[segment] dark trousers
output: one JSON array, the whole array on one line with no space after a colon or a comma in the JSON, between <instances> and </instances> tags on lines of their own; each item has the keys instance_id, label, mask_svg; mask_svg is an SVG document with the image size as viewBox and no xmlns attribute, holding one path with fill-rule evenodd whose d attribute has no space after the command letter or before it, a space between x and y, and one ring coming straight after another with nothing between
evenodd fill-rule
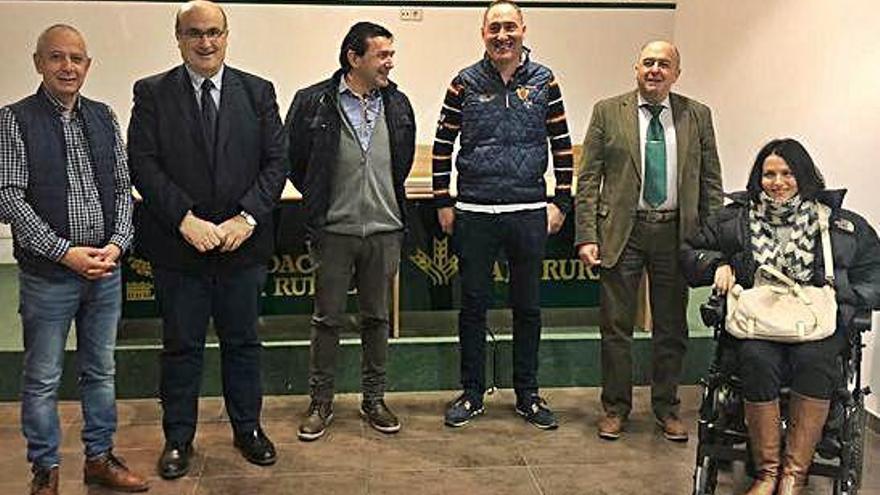
<instances>
[{"instance_id":1,"label":"dark trousers","mask_svg":"<svg viewBox=\"0 0 880 495\"><path fill-rule=\"evenodd\" d=\"M632 408L632 375L633 371L632 344L639 285L644 268L649 274L650 305L653 321L652 337L651 390L652 409L658 418L677 412L679 401L677 393L687 341L686 309L687 305L687 288L679 267L678 254L678 226L676 221L656 222L636 219L629 239L616 265L612 268L601 270L600 312L602 379L603 388L601 398L605 411L611 414L626 417Z\"/></svg>"},{"instance_id":2,"label":"dark trousers","mask_svg":"<svg viewBox=\"0 0 880 495\"><path fill-rule=\"evenodd\" d=\"M225 405L235 433L245 433L254 430L259 424L262 403L260 358L262 347L257 332L260 294L265 283L266 269L263 265L223 274L192 274L154 267L156 293L163 321L163 350L161 356L160 393L163 409L163 425L166 441L178 444L192 441L197 425L198 403L202 374L203 353L208 322L212 318L220 342L222 383Z\"/></svg>"},{"instance_id":3,"label":"dark trousers","mask_svg":"<svg viewBox=\"0 0 880 495\"><path fill-rule=\"evenodd\" d=\"M837 359L847 344L844 331L839 331L830 337L819 341L794 344L781 343L759 340L743 340L739 342L740 375L742 379L744 396L749 402L765 402L779 398L779 390L785 384L789 384L791 390L801 395L813 398L826 400L830 398L835 385L840 379L840 368Z\"/></svg>"},{"instance_id":4,"label":"dark trousers","mask_svg":"<svg viewBox=\"0 0 880 495\"><path fill-rule=\"evenodd\" d=\"M465 391L482 396L485 390L485 361L486 313L492 302L492 272L499 250L503 249L507 257L509 269L509 301L513 315L513 384L517 395L537 393L538 353L541 329L540 290L540 277L545 250L547 222L545 209L499 214L475 213L457 210L454 232L459 261L459 270L461 277L461 309L459 315L459 334L461 350L461 382Z\"/></svg>"},{"instance_id":5,"label":"dark trousers","mask_svg":"<svg viewBox=\"0 0 880 495\"><path fill-rule=\"evenodd\" d=\"M402 236L401 232L380 233L362 237L335 234L324 232L319 237L312 252L313 260L317 265L315 284L314 312L312 317L309 384L312 399L321 402L332 402L340 331L344 323L349 286L353 277L358 293L359 323L362 345L362 390L364 402L383 398L386 386L387 343L390 330L390 289L399 265Z\"/></svg>"}]
</instances>

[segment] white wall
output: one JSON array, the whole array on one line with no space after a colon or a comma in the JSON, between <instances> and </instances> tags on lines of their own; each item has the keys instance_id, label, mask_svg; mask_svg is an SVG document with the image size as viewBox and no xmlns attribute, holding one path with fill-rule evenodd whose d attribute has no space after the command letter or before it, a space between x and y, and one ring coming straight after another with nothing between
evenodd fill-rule
<instances>
[{"instance_id":1,"label":"white wall","mask_svg":"<svg viewBox=\"0 0 880 495\"><path fill-rule=\"evenodd\" d=\"M678 86L682 92L697 97L713 107L726 190L742 189L756 151L772 137L794 136L805 144L831 187L848 187L846 206L864 215L876 227L880 217L878 158L880 135L880 47L876 40L877 3L872 0L850 0L835 2L824 0L679 0L675 21L675 39L682 53L684 71ZM878 339L873 333L868 335L869 345L863 361L863 374L874 390L880 393L880 351L876 350ZM876 416L880 411L880 396L868 396L868 407Z\"/></svg>"},{"instance_id":2,"label":"white wall","mask_svg":"<svg viewBox=\"0 0 880 495\"><path fill-rule=\"evenodd\" d=\"M482 43L478 33L482 11L476 8L424 8L422 22L401 22L398 7L313 6L234 4L226 6L230 26L228 63L274 81L283 118L295 90L325 78L336 68L339 45L349 26L358 20L370 20L386 26L395 34L396 66L391 76L411 98L415 110L419 144L430 144L443 95L454 73L482 57ZM111 104L125 129L131 109L131 90L134 80L181 63L173 34L173 20L177 4L108 2L0 2L0 30L4 39L0 47L0 60L5 61L0 83L0 104L11 102L33 92L40 81L30 60L39 31L59 21L77 26L86 37L93 62L83 93ZM533 59L550 66L559 78L565 99L573 139L578 142L584 134L592 102L603 96L632 87L632 63L638 46L648 39L673 36L674 10L615 9L543 9L531 6L525 13L527 28L526 44L534 47ZM0 262L12 262L7 226L0 226Z\"/></svg>"},{"instance_id":3,"label":"white wall","mask_svg":"<svg viewBox=\"0 0 880 495\"><path fill-rule=\"evenodd\" d=\"M771 137L792 136L803 139L832 186L846 185L851 189L846 203L875 223L880 219L880 195L876 191L877 140L880 134L880 44L876 43L875 4L872 0L829 1L825 0L678 0L678 11L526 8L527 43L535 47L534 58L553 67L562 83L573 140L581 140L594 101L633 88L632 66L638 46L647 39L673 37L682 51L684 71L676 89L708 103L713 109L727 190L741 188L756 150ZM426 8L423 22L401 22L396 7L333 7L234 4L227 7L230 19L229 62L275 81L282 114L296 89L323 77L335 68L338 44L349 24L365 18L387 25L396 35L397 63L393 76L410 96L416 110L420 143L429 143L446 83L457 69L477 59L482 54L477 33L480 17L479 9ZM0 2L0 59L5 63L0 85L0 103L11 102L34 90L38 82L30 57L37 33L55 21L72 23L85 32L94 61L84 93L112 104L125 127L130 110L130 88L135 79L180 63L171 29L175 4L142 3ZM880 354L870 344L863 367L874 389L880 391ZM879 396L870 396L869 408L880 413ZM0 242L0 261L4 255L9 242Z\"/></svg>"},{"instance_id":4,"label":"white wall","mask_svg":"<svg viewBox=\"0 0 880 495\"><path fill-rule=\"evenodd\" d=\"M483 50L479 30L482 12L476 8L424 8L422 22L401 22L398 7L368 7L231 4L226 6L230 25L228 62L274 81L283 117L295 90L329 76L336 67L340 41L350 25L359 20L370 20L386 26L395 34L396 66L391 76L410 97L416 110L419 143L430 143L444 93L455 71L480 59ZM5 38L0 47L4 68L0 86L0 103L11 102L34 90L39 81L31 61L35 38L42 28L56 22L72 23L84 33L94 62L82 93L111 103L125 126L130 112L133 80L181 63L173 33L173 17L177 4L106 2L0 2L0 30ZM673 36L674 10L616 9L551 9L531 7L524 12L527 26L526 45L534 47L533 59L550 66L561 81L574 137L582 138L592 104L599 97L633 87L631 66L638 46L649 38Z\"/></svg>"}]
</instances>

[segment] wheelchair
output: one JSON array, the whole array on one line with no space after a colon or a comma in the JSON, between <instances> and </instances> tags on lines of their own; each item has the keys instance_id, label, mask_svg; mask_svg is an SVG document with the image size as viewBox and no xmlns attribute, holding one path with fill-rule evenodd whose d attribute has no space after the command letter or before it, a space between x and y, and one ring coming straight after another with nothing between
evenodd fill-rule
<instances>
[{"instance_id":1,"label":"wheelchair","mask_svg":"<svg viewBox=\"0 0 880 495\"><path fill-rule=\"evenodd\" d=\"M693 482L693 495L711 495L715 493L719 471L731 469L733 462L743 462L749 476L754 477L755 470L745 423L742 384L736 373L738 368L736 346L738 340L724 331L724 298L713 294L700 310L703 323L713 329L716 343L714 358L706 376L700 380L702 395L698 423L698 442ZM857 314L848 330L848 346L838 358L841 369L841 381L832 395L829 414L809 472L810 476L831 477L834 495L857 495L861 481L863 465L864 440L867 414L864 408L864 399L871 391L861 383L862 333L871 328L871 312L866 310ZM779 395L783 427L787 427L787 405L790 391L784 387Z\"/></svg>"}]
</instances>

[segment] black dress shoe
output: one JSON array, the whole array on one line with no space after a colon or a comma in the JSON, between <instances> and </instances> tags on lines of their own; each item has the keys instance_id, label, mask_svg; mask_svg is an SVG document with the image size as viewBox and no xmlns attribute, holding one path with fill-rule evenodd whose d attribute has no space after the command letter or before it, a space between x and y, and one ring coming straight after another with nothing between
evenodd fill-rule
<instances>
[{"instance_id":1,"label":"black dress shoe","mask_svg":"<svg viewBox=\"0 0 880 495\"><path fill-rule=\"evenodd\" d=\"M234 436L234 445L241 453L246 460L254 464L262 466L268 466L276 463L276 452L273 444L259 426L257 429L245 434L239 434Z\"/></svg>"},{"instance_id":2,"label":"black dress shoe","mask_svg":"<svg viewBox=\"0 0 880 495\"><path fill-rule=\"evenodd\" d=\"M180 445L170 443L166 443L161 456L158 462L158 469L160 476L164 479L169 480L179 478L187 474L190 467L190 459L193 453L193 448L191 443Z\"/></svg>"}]
</instances>

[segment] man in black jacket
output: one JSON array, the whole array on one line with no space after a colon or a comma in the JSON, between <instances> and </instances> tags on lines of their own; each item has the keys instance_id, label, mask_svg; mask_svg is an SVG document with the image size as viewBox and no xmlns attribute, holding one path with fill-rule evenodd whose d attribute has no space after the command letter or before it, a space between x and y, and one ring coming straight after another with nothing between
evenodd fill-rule
<instances>
[{"instance_id":1,"label":"man in black jacket","mask_svg":"<svg viewBox=\"0 0 880 495\"><path fill-rule=\"evenodd\" d=\"M134 104L129 130L129 150L133 182L144 199L136 214L137 250L152 263L157 297L163 317L163 345L160 388L166 444L158 466L163 478L177 478L187 473L196 426L204 343L209 317L213 320L220 342L224 399L234 432L234 443L248 461L264 466L275 462L275 449L260 427L261 395L260 341L257 332L260 293L265 281L267 262L274 250L272 213L280 196L286 175L281 124L272 83L224 64L228 30L225 12L212 2L196 1L182 5L176 16L176 37L185 64L135 83Z\"/></svg>"},{"instance_id":2,"label":"man in black jacket","mask_svg":"<svg viewBox=\"0 0 880 495\"><path fill-rule=\"evenodd\" d=\"M303 194L310 240L310 251L316 265L315 306L312 321L310 372L309 378L311 401L307 414L298 431L299 440L310 441L321 437L333 418L334 375L340 331L343 325L349 284L353 275L358 293L361 338L363 347L361 416L376 430L390 434L399 431L401 423L385 403L387 340L389 333L389 299L391 284L398 267L405 222L405 180L412 166L415 144L415 128L412 108L407 97L387 77L393 66L393 35L386 29L370 22L360 22L352 26L342 43L339 56L341 67L331 78L297 92L286 119L293 183Z\"/></svg>"}]
</instances>

